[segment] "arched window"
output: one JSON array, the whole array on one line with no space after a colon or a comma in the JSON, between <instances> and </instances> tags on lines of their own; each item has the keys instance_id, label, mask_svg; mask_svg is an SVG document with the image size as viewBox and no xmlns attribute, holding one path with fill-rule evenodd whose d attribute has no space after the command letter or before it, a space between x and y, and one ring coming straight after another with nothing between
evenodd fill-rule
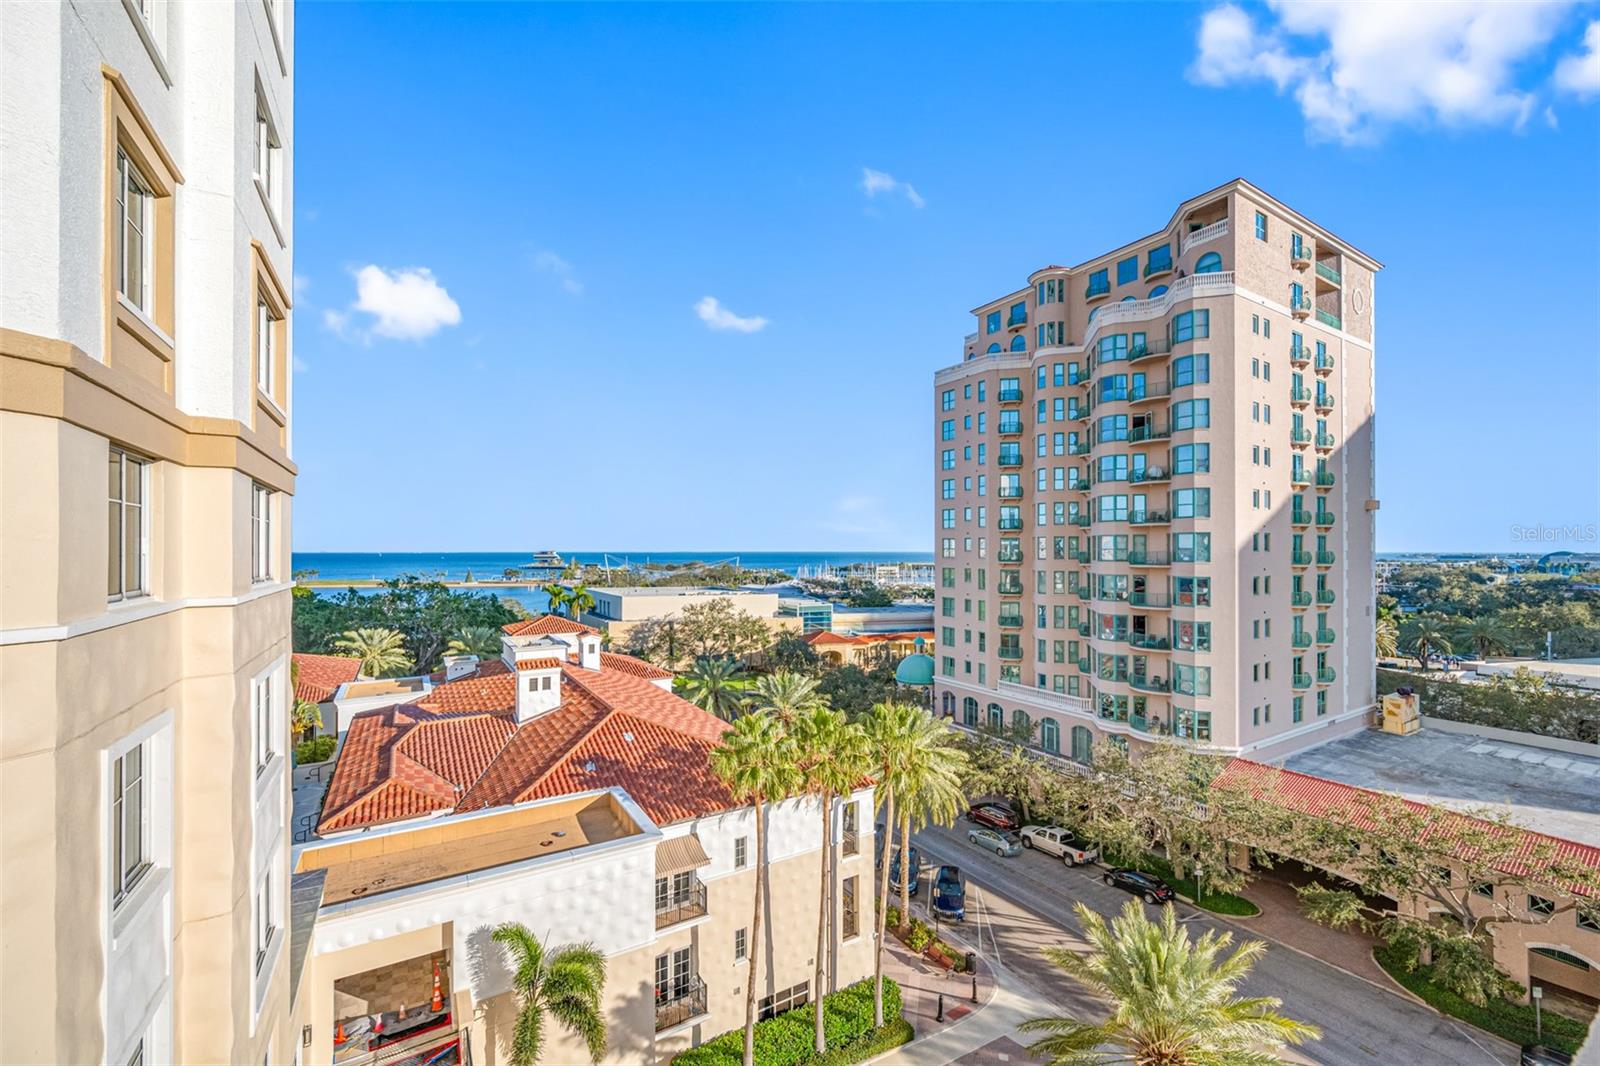
<instances>
[{"instance_id":1,"label":"arched window","mask_svg":"<svg viewBox=\"0 0 1600 1066\"><path fill-rule=\"evenodd\" d=\"M1148 296L1149 299L1155 299L1165 294L1168 290L1168 286L1164 285L1158 285L1151 290Z\"/></svg>"},{"instance_id":2,"label":"arched window","mask_svg":"<svg viewBox=\"0 0 1600 1066\"><path fill-rule=\"evenodd\" d=\"M1202 273L1217 272L1222 271L1222 258L1219 252L1209 252L1202 256L1195 264L1194 273L1198 274Z\"/></svg>"},{"instance_id":3,"label":"arched window","mask_svg":"<svg viewBox=\"0 0 1600 1066\"><path fill-rule=\"evenodd\" d=\"M1025 351L1026 347L1025 335L1019 333L1012 338L1010 345L1010 351Z\"/></svg>"},{"instance_id":4,"label":"arched window","mask_svg":"<svg viewBox=\"0 0 1600 1066\"><path fill-rule=\"evenodd\" d=\"M1040 723L1040 731L1039 742L1042 749L1051 754L1060 755L1060 747L1059 726L1052 718L1043 718Z\"/></svg>"},{"instance_id":5,"label":"arched window","mask_svg":"<svg viewBox=\"0 0 1600 1066\"><path fill-rule=\"evenodd\" d=\"M1130 295L1123 297L1121 302L1128 302L1133 301L1137 298L1133 295Z\"/></svg>"},{"instance_id":6,"label":"arched window","mask_svg":"<svg viewBox=\"0 0 1600 1066\"><path fill-rule=\"evenodd\" d=\"M987 350L988 354L1000 353L1002 350L1001 346L997 343L991 343Z\"/></svg>"},{"instance_id":7,"label":"arched window","mask_svg":"<svg viewBox=\"0 0 1600 1066\"><path fill-rule=\"evenodd\" d=\"M944 715L953 718L955 709L955 698L953 693L947 691L943 693L942 702L942 706Z\"/></svg>"},{"instance_id":8,"label":"arched window","mask_svg":"<svg viewBox=\"0 0 1600 1066\"><path fill-rule=\"evenodd\" d=\"M1020 709L1014 709L1012 713L1012 728L1016 736L1020 737L1031 736L1032 728L1029 718L1026 712Z\"/></svg>"},{"instance_id":9,"label":"arched window","mask_svg":"<svg viewBox=\"0 0 1600 1066\"><path fill-rule=\"evenodd\" d=\"M1071 759L1087 765L1092 759L1093 734L1088 728L1081 726L1074 726L1072 730L1072 738Z\"/></svg>"},{"instance_id":10,"label":"arched window","mask_svg":"<svg viewBox=\"0 0 1600 1066\"><path fill-rule=\"evenodd\" d=\"M1098 305L1089 312L1087 320L1088 322L1092 322L1096 316L1100 308Z\"/></svg>"},{"instance_id":11,"label":"arched window","mask_svg":"<svg viewBox=\"0 0 1600 1066\"><path fill-rule=\"evenodd\" d=\"M1002 707L997 703L990 703L987 708L988 718L988 727L996 731L1002 731L1004 728L1004 712Z\"/></svg>"},{"instance_id":12,"label":"arched window","mask_svg":"<svg viewBox=\"0 0 1600 1066\"><path fill-rule=\"evenodd\" d=\"M963 699L963 716L964 724L970 727L977 727L979 716L979 705L976 699L970 696Z\"/></svg>"}]
</instances>

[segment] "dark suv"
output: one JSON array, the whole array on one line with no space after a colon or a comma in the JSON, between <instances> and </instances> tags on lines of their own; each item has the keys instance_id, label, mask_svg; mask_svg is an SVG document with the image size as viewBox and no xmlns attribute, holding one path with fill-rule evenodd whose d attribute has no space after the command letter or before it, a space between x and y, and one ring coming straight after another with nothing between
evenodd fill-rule
<instances>
[{"instance_id":1,"label":"dark suv","mask_svg":"<svg viewBox=\"0 0 1600 1066\"><path fill-rule=\"evenodd\" d=\"M1152 904L1172 902L1175 897L1173 890L1161 878L1140 871L1123 868L1117 868L1104 873L1103 878L1105 883L1135 895L1142 896L1145 902Z\"/></svg>"},{"instance_id":2,"label":"dark suv","mask_svg":"<svg viewBox=\"0 0 1600 1066\"><path fill-rule=\"evenodd\" d=\"M988 803L971 805L966 816L972 822L998 830L1014 832L1020 828L1020 823L1014 814L1008 809L997 804Z\"/></svg>"}]
</instances>

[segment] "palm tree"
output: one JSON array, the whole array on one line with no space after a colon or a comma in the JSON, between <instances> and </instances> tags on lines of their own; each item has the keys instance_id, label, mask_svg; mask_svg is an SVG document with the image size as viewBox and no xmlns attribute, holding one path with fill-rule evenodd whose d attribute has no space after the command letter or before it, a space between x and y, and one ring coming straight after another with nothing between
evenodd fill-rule
<instances>
[{"instance_id":1,"label":"palm tree","mask_svg":"<svg viewBox=\"0 0 1600 1066\"><path fill-rule=\"evenodd\" d=\"M720 657L699 657L679 680L679 694L686 700L726 721L732 721L741 714L748 700L743 664L736 659Z\"/></svg>"},{"instance_id":2,"label":"palm tree","mask_svg":"<svg viewBox=\"0 0 1600 1066\"><path fill-rule=\"evenodd\" d=\"M864 722L876 788L875 798L884 812L884 825L892 828L896 823L896 803L907 751L913 748L925 722L932 722L926 712L914 705L899 703L875 704ZM884 1023L882 992L882 969L883 949L887 920L890 862L883 861L878 870L879 883L875 898L877 902L874 981L874 1026L880 1028ZM887 849L889 842L884 840L882 846Z\"/></svg>"},{"instance_id":3,"label":"palm tree","mask_svg":"<svg viewBox=\"0 0 1600 1066\"><path fill-rule=\"evenodd\" d=\"M468 626L459 630L446 646L446 654L455 655L475 655L482 659L490 659L498 657L501 652L501 632L494 626Z\"/></svg>"},{"instance_id":4,"label":"palm tree","mask_svg":"<svg viewBox=\"0 0 1600 1066\"><path fill-rule=\"evenodd\" d=\"M320 710L320 705L312 701L296 699L291 714L291 731L295 740L299 741L323 726Z\"/></svg>"},{"instance_id":5,"label":"palm tree","mask_svg":"<svg viewBox=\"0 0 1600 1066\"><path fill-rule=\"evenodd\" d=\"M511 983L520 1005L512 1036L510 1062L515 1066L535 1066L544 1048L544 1026L546 1013L585 1042L592 1061L597 1063L606 1051L607 1037L600 1000L604 986L606 963L603 955L590 943L566 946L549 952L524 925L510 921L497 926L491 937L502 946L516 970Z\"/></svg>"},{"instance_id":6,"label":"palm tree","mask_svg":"<svg viewBox=\"0 0 1600 1066\"><path fill-rule=\"evenodd\" d=\"M792 671L781 670L756 679L752 692L752 702L759 708L775 715L786 722L791 722L822 702L822 697L817 693L819 679Z\"/></svg>"},{"instance_id":7,"label":"palm tree","mask_svg":"<svg viewBox=\"0 0 1600 1066\"><path fill-rule=\"evenodd\" d=\"M1433 619L1421 618L1417 623L1411 634L1409 645L1419 661L1423 670L1428 669L1430 660L1435 653L1448 654L1453 648L1442 627Z\"/></svg>"},{"instance_id":8,"label":"palm tree","mask_svg":"<svg viewBox=\"0 0 1600 1066\"><path fill-rule=\"evenodd\" d=\"M1399 633L1397 624L1392 614L1381 613L1376 620L1375 631L1375 647L1376 655L1380 657L1389 657L1397 654Z\"/></svg>"},{"instance_id":9,"label":"palm tree","mask_svg":"<svg viewBox=\"0 0 1600 1066\"><path fill-rule=\"evenodd\" d=\"M411 668L414 659L406 648L406 637L398 630L386 628L362 628L344 632L334 643L334 648L360 660L362 673L373 678L380 678L391 672L400 672Z\"/></svg>"},{"instance_id":10,"label":"palm tree","mask_svg":"<svg viewBox=\"0 0 1600 1066\"><path fill-rule=\"evenodd\" d=\"M769 871L765 839L764 804L781 801L795 790L799 777L793 744L781 720L760 714L741 716L723 736L722 743L710 753L711 770L726 784L736 801L752 805L755 825L756 880L751 931L743 1057L743 1066L753 1066L759 964L763 902Z\"/></svg>"},{"instance_id":11,"label":"palm tree","mask_svg":"<svg viewBox=\"0 0 1600 1066\"><path fill-rule=\"evenodd\" d=\"M1082 904L1074 905L1090 950L1079 953L1051 947L1045 954L1071 978L1114 1003L1110 1017L1100 1024L1066 1016L1033 1018L1021 1024L1021 1031L1049 1033L1028 1047L1029 1052L1055 1066L1086 1066L1125 1061L1137 1066L1261 1066L1283 1062L1272 1052L1322 1035L1316 1027L1275 1013L1282 1001L1274 997L1239 998L1233 993L1265 951L1263 942L1250 940L1225 957L1232 934L1209 932L1193 942L1170 906L1163 906L1160 923L1150 922L1138 901L1130 900L1112 924Z\"/></svg>"},{"instance_id":12,"label":"palm tree","mask_svg":"<svg viewBox=\"0 0 1600 1066\"><path fill-rule=\"evenodd\" d=\"M845 715L819 699L792 723L805 791L819 794L822 820L819 884L819 903L814 982L814 1051L818 1057L826 1053L822 990L831 944L828 935L832 896L832 872L834 856L833 823L835 796L853 791L872 770L866 734L860 725L849 722Z\"/></svg>"},{"instance_id":13,"label":"palm tree","mask_svg":"<svg viewBox=\"0 0 1600 1066\"><path fill-rule=\"evenodd\" d=\"M552 583L543 587L542 591L547 595L549 602L549 613L556 614L563 614L563 609L568 600L569 593L565 587L558 583Z\"/></svg>"},{"instance_id":14,"label":"palm tree","mask_svg":"<svg viewBox=\"0 0 1600 1066\"><path fill-rule=\"evenodd\" d=\"M900 907L903 922L909 922L910 850L909 838L913 828L921 828L931 823L951 825L967 805L961 782L967 771L968 759L966 753L954 745L950 729L923 710L915 734L909 738L902 754L901 775L897 792L900 817L899 835L901 880Z\"/></svg>"},{"instance_id":15,"label":"palm tree","mask_svg":"<svg viewBox=\"0 0 1600 1066\"><path fill-rule=\"evenodd\" d=\"M565 598L569 615L575 622L583 611L595 609L596 605L596 599L584 584L577 584L567 593Z\"/></svg>"},{"instance_id":16,"label":"palm tree","mask_svg":"<svg viewBox=\"0 0 1600 1066\"><path fill-rule=\"evenodd\" d=\"M1492 654L1504 654L1511 642L1511 636L1498 619L1490 615L1483 615L1473 619L1464 626L1459 635L1464 642L1476 650L1480 658L1486 658Z\"/></svg>"}]
</instances>

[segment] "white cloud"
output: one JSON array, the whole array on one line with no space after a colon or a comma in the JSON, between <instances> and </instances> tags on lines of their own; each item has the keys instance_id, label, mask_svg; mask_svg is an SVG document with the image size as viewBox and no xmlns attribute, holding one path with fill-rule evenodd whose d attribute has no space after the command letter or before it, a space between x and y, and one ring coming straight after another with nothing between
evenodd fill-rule
<instances>
[{"instance_id":1,"label":"white cloud","mask_svg":"<svg viewBox=\"0 0 1600 1066\"><path fill-rule=\"evenodd\" d=\"M1589 23L1584 35L1583 51L1563 57L1557 65L1554 75L1554 82L1558 88L1582 97L1590 96L1600 91L1600 19Z\"/></svg>"},{"instance_id":2,"label":"white cloud","mask_svg":"<svg viewBox=\"0 0 1600 1066\"><path fill-rule=\"evenodd\" d=\"M582 282L575 278L571 264L552 251L540 250L533 256L533 265L536 270L550 275L557 279L564 290L573 295L580 295L585 290Z\"/></svg>"},{"instance_id":3,"label":"white cloud","mask_svg":"<svg viewBox=\"0 0 1600 1066\"><path fill-rule=\"evenodd\" d=\"M345 311L325 310L323 317L325 328L344 338L368 342L373 335L404 340L422 340L445 326L460 324L460 307L427 268L407 268L391 271L375 265L367 265L354 272L358 297ZM353 327L353 315L358 312L371 316L364 330Z\"/></svg>"},{"instance_id":4,"label":"white cloud","mask_svg":"<svg viewBox=\"0 0 1600 1066\"><path fill-rule=\"evenodd\" d=\"M299 374L308 372L310 367L297 355L292 358L292 367L295 373Z\"/></svg>"},{"instance_id":5,"label":"white cloud","mask_svg":"<svg viewBox=\"0 0 1600 1066\"><path fill-rule=\"evenodd\" d=\"M863 171L862 188L868 198L875 198L880 192L889 194L902 193L912 206L919 209L925 206L925 200L909 182L900 181L887 173L864 167Z\"/></svg>"},{"instance_id":6,"label":"white cloud","mask_svg":"<svg viewBox=\"0 0 1600 1066\"><path fill-rule=\"evenodd\" d=\"M1270 12L1261 26L1240 6L1228 2L1207 12L1202 19L1191 79L1210 86L1261 80L1296 98L1313 138L1351 143L1372 142L1393 124L1430 119L1446 125L1507 124L1520 127L1535 109L1536 92L1518 84L1519 66L1546 53L1571 0L1440 0L1430 3L1344 3L1337 0L1269 0Z\"/></svg>"},{"instance_id":7,"label":"white cloud","mask_svg":"<svg viewBox=\"0 0 1600 1066\"><path fill-rule=\"evenodd\" d=\"M733 331L745 333L756 333L770 324L768 319L758 316L740 316L723 307L715 297L706 296L695 304L695 313L713 331Z\"/></svg>"}]
</instances>

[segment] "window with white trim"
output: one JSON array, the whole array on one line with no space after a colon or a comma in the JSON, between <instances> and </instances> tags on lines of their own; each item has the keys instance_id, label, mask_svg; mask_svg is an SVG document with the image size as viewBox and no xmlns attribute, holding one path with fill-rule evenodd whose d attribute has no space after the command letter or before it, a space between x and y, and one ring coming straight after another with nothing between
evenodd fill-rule
<instances>
[{"instance_id":1,"label":"window with white trim","mask_svg":"<svg viewBox=\"0 0 1600 1066\"><path fill-rule=\"evenodd\" d=\"M152 296L154 195L151 184L124 150L119 148L117 154L117 183L115 197L117 216L117 277L118 291L128 302L146 314L151 313L153 306Z\"/></svg>"},{"instance_id":2,"label":"window with white trim","mask_svg":"<svg viewBox=\"0 0 1600 1066\"><path fill-rule=\"evenodd\" d=\"M150 760L147 741L135 745L112 761L110 787L111 811L113 906L119 905L147 874L152 865L149 770Z\"/></svg>"},{"instance_id":3,"label":"window with white trim","mask_svg":"<svg viewBox=\"0 0 1600 1066\"><path fill-rule=\"evenodd\" d=\"M117 601L147 595L148 522L147 507L149 462L114 446L109 449L108 484L108 600Z\"/></svg>"},{"instance_id":4,"label":"window with white trim","mask_svg":"<svg viewBox=\"0 0 1600 1066\"><path fill-rule=\"evenodd\" d=\"M258 777L265 771L276 753L275 734L276 711L275 702L275 672L270 672L252 682L252 723L254 746L255 771Z\"/></svg>"},{"instance_id":5,"label":"window with white trim","mask_svg":"<svg viewBox=\"0 0 1600 1066\"><path fill-rule=\"evenodd\" d=\"M251 483L251 539L252 581L257 582L269 581L272 577L272 493L269 488L258 483Z\"/></svg>"},{"instance_id":6,"label":"window with white trim","mask_svg":"<svg viewBox=\"0 0 1600 1066\"><path fill-rule=\"evenodd\" d=\"M274 886L273 870L269 867L257 883L253 908L253 940L254 952L253 971L259 975L266 960L277 928L275 923L277 901Z\"/></svg>"},{"instance_id":7,"label":"window with white trim","mask_svg":"<svg viewBox=\"0 0 1600 1066\"><path fill-rule=\"evenodd\" d=\"M275 340L278 318L264 296L258 293L256 317L256 337L257 387L270 397L274 394L276 371L276 359Z\"/></svg>"},{"instance_id":8,"label":"window with white trim","mask_svg":"<svg viewBox=\"0 0 1600 1066\"><path fill-rule=\"evenodd\" d=\"M265 100L258 90L256 99L254 176L273 211L279 210L279 192L281 161L281 142Z\"/></svg>"}]
</instances>

